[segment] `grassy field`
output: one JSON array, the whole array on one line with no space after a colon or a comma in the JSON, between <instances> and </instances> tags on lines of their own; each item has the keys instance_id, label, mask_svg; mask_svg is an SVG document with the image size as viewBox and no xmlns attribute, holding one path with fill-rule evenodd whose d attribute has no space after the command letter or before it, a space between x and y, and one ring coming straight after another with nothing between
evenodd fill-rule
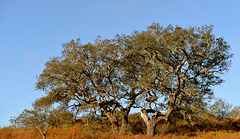
<instances>
[{"instance_id":1,"label":"grassy field","mask_svg":"<svg viewBox=\"0 0 240 139\"><path fill-rule=\"evenodd\" d=\"M187 139L185 138L194 139L240 139L240 132L232 131L220 131L200 132L191 132L184 135L167 134L165 135L158 135L154 137L151 137L143 135L119 135L116 137L112 135L96 134L91 135L87 135L82 132L76 128L66 128L62 129L51 129L47 135L47 139L72 139L91 138L110 139L114 138L125 139L148 139L152 138L155 139L159 138L166 139ZM0 138L3 139L42 139L42 137L40 133L34 130L30 129L18 129L2 128L0 132Z\"/></svg>"},{"instance_id":2,"label":"grassy field","mask_svg":"<svg viewBox=\"0 0 240 139\"><path fill-rule=\"evenodd\" d=\"M147 139L152 138L175 139L187 139L185 138L194 139L240 139L240 135L239 128L240 123L239 120L230 120L226 121L210 121L207 126L205 122L200 125L198 122L190 126L183 122L177 123L175 129L171 126L167 126L167 124L159 124L156 128L157 136L153 137L146 136L139 132L132 130L132 132L126 135L121 134L120 132L118 136L113 136L111 133L111 126L107 124L100 124L92 123L87 126L83 126L84 124L79 123L72 126L67 126L59 128L49 128L47 135L47 139L72 139L91 138L110 139L114 138L125 139ZM4 127L0 129L0 139L42 139L42 135L36 129L22 128ZM138 128L134 130L139 130ZM140 126L143 127L145 126Z\"/></svg>"}]
</instances>

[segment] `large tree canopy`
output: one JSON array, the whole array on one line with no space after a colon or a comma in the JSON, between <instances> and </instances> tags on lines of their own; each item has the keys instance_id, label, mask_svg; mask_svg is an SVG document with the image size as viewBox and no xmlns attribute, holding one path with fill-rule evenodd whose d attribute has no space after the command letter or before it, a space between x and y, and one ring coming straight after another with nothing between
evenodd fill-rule
<instances>
[{"instance_id":1,"label":"large tree canopy","mask_svg":"<svg viewBox=\"0 0 240 139\"><path fill-rule=\"evenodd\" d=\"M151 66L151 68L143 67L148 71L140 80L145 90L148 90L149 98L153 98L154 95L158 98L162 96L166 102L167 110L165 113L160 113L154 110L149 107L146 111L145 107L141 110L143 119L147 125L149 135L153 135L155 126L158 121L162 119L167 120L173 110L175 110L186 104L193 106L192 104L203 104L203 98L211 96L212 92L211 87L222 83L223 81L220 75L228 71L232 55L230 52L230 46L221 38L216 38L212 31L214 26L192 27L185 29L178 26L174 27L170 25L165 28L158 24L154 24L148 28L147 31L135 32L130 36L128 36L126 47L131 51L145 58L144 62ZM155 113L150 121L150 119L147 114L150 112ZM156 99L147 99L149 103L159 101Z\"/></svg>"},{"instance_id":2,"label":"large tree canopy","mask_svg":"<svg viewBox=\"0 0 240 139\"><path fill-rule=\"evenodd\" d=\"M127 117L132 107L135 103L136 97L140 95L141 91L141 87L137 83L137 75L133 74L135 70L129 70L130 64L127 68L122 60L124 53L123 48L119 44L119 40L116 39L112 40L103 40L97 39L94 44L89 43L84 45L80 44L79 40L75 41L74 40L68 43L63 45L64 49L62 52L62 56L53 58L46 63L46 67L43 72L38 78L38 81L36 85L37 89L46 90L47 96L41 98L40 101L43 104L51 104L57 102L61 103L73 108L76 116L81 110L88 110L92 111L101 110L105 113L112 123L113 127L113 132L115 135L118 130L118 122L113 113L117 108L120 109L122 116L122 131L126 128L128 121Z\"/></svg>"},{"instance_id":3,"label":"large tree canopy","mask_svg":"<svg viewBox=\"0 0 240 139\"><path fill-rule=\"evenodd\" d=\"M148 108L141 108L142 117L147 125L147 135L153 135L156 124L162 119L167 120L174 110L183 109L189 110L189 107L204 107L205 99L209 97L213 94L211 87L222 83L223 79L219 76L227 71L231 62L230 46L221 38L216 38L212 31L214 26L204 26L200 28L194 27L190 27L186 29L178 26L174 27L170 25L164 28L158 24L154 24L148 27L146 31L136 31L130 35L117 35L114 39L108 40L101 40L99 37L95 42L82 45L79 40L69 42L63 45L64 49L61 56L53 58L46 63L46 67L43 72L38 78L36 89L45 90L47 95L39 100L43 104L51 104L57 102L72 107L76 115L82 110L92 110L90 111L102 110L112 122L114 135L118 130L118 122L113 112L117 109L121 110L122 117L122 128L123 130L128 122L127 117L130 111L133 106L139 106L143 107L143 101L148 102ZM158 112L158 109L152 109L153 104L159 104L160 108L165 108L167 111L163 113ZM151 119L148 117L148 113L154 113Z\"/></svg>"}]
</instances>

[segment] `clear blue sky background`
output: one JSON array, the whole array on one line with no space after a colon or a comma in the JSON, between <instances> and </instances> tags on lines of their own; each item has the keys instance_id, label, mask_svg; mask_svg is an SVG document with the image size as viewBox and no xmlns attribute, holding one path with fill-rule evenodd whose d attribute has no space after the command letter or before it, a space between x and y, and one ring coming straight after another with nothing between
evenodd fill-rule
<instances>
[{"instance_id":1,"label":"clear blue sky background","mask_svg":"<svg viewBox=\"0 0 240 139\"><path fill-rule=\"evenodd\" d=\"M234 105L240 105L240 86L239 82L240 76L239 72L240 66L240 10L239 6L240 2L237 0L151 0L57 0L41 0L37 1L31 0L0 0L0 95L0 127L9 125L9 120L11 116L18 116L25 108L30 109L33 101L42 96L44 92L35 90L36 77L43 71L45 62L54 56L58 56L62 50L61 44L69 41L73 39L81 38L82 43L92 42L99 34L103 38L112 38L117 34L129 34L135 30L143 30L154 22L157 22L165 26L169 24L182 26L183 27L209 25L214 25L214 32L217 37L223 37L231 46L234 54L232 67L228 73L222 77L227 81L221 85L214 88L216 97L223 98L228 102Z\"/></svg>"}]
</instances>

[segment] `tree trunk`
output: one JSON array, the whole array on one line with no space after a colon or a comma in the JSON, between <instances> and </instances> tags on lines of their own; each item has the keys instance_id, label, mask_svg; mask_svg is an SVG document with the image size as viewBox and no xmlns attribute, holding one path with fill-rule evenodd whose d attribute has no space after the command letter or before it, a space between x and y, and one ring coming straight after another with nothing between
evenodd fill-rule
<instances>
[{"instance_id":1,"label":"tree trunk","mask_svg":"<svg viewBox=\"0 0 240 139\"><path fill-rule=\"evenodd\" d=\"M118 122L116 121L112 121L112 125L113 135L117 135L119 128Z\"/></svg>"},{"instance_id":2,"label":"tree trunk","mask_svg":"<svg viewBox=\"0 0 240 139\"><path fill-rule=\"evenodd\" d=\"M119 129L118 120L117 122L116 117L112 118L111 121L112 127L113 135L117 135Z\"/></svg>"},{"instance_id":3,"label":"tree trunk","mask_svg":"<svg viewBox=\"0 0 240 139\"><path fill-rule=\"evenodd\" d=\"M42 134L43 139L46 139L46 133L39 132Z\"/></svg>"},{"instance_id":4,"label":"tree trunk","mask_svg":"<svg viewBox=\"0 0 240 139\"><path fill-rule=\"evenodd\" d=\"M122 120L121 131L126 131L127 130L128 122L128 114L126 113L122 113Z\"/></svg>"},{"instance_id":5,"label":"tree trunk","mask_svg":"<svg viewBox=\"0 0 240 139\"><path fill-rule=\"evenodd\" d=\"M147 110L143 108L141 110L141 116L145 123L147 127L147 135L150 136L154 136L155 134L155 128L157 124L160 120L167 120L168 117L167 117L163 114L151 109L149 110ZM148 113L154 113L151 118L151 119L149 118Z\"/></svg>"},{"instance_id":6,"label":"tree trunk","mask_svg":"<svg viewBox=\"0 0 240 139\"><path fill-rule=\"evenodd\" d=\"M35 126L35 128L37 128L41 134L43 138L44 139L46 139L46 135L49 127L46 127L46 131L44 133L43 130L40 129L42 128Z\"/></svg>"},{"instance_id":7,"label":"tree trunk","mask_svg":"<svg viewBox=\"0 0 240 139\"><path fill-rule=\"evenodd\" d=\"M106 114L107 116L110 120L112 125L112 129L113 135L117 135L119 128L118 122L116 117L110 112L107 112Z\"/></svg>"},{"instance_id":8,"label":"tree trunk","mask_svg":"<svg viewBox=\"0 0 240 139\"><path fill-rule=\"evenodd\" d=\"M147 135L150 136L154 136L155 134L156 121L155 123L153 119L149 120L151 121L148 121L146 125L147 125Z\"/></svg>"}]
</instances>

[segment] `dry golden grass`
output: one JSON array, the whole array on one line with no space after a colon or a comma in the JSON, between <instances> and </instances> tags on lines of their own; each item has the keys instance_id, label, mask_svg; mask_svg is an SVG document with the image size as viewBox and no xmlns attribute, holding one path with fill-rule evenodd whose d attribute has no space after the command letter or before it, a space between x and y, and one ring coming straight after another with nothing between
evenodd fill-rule
<instances>
[{"instance_id":1,"label":"dry golden grass","mask_svg":"<svg viewBox=\"0 0 240 139\"><path fill-rule=\"evenodd\" d=\"M122 135L121 133L117 136L113 136L111 133L111 125L105 122L103 123L93 123L86 126L82 123L76 124L73 126L69 126L58 128L50 128L47 134L47 139L83 139L87 138L106 139L156 139L160 138L167 139L223 139L240 139L240 120L235 120L227 119L222 121L212 119L199 123L194 123L190 125L186 122L179 122L174 125L163 123L158 124L156 128L157 135L155 137L151 137L143 135L145 132L145 125L140 120L136 125L132 127L130 134L126 135ZM0 128L0 139L42 139L41 135L38 131L34 129L23 128L3 127L5 128Z\"/></svg>"},{"instance_id":2,"label":"dry golden grass","mask_svg":"<svg viewBox=\"0 0 240 139\"><path fill-rule=\"evenodd\" d=\"M219 131L199 132L191 132L184 135L169 134L156 136L155 137L151 137L143 135L121 135L117 136L109 135L103 135L103 133L101 133L93 135L86 135L78 129L75 127L68 128L54 129L50 129L47 135L47 139L83 139L87 138L106 139L159 139L157 138L166 139L187 139L185 138L192 139L240 139L240 132L232 131ZM42 139L42 138L41 134L37 131L33 129L26 129L20 128L16 129L6 128L2 128L0 131L0 139Z\"/></svg>"}]
</instances>

